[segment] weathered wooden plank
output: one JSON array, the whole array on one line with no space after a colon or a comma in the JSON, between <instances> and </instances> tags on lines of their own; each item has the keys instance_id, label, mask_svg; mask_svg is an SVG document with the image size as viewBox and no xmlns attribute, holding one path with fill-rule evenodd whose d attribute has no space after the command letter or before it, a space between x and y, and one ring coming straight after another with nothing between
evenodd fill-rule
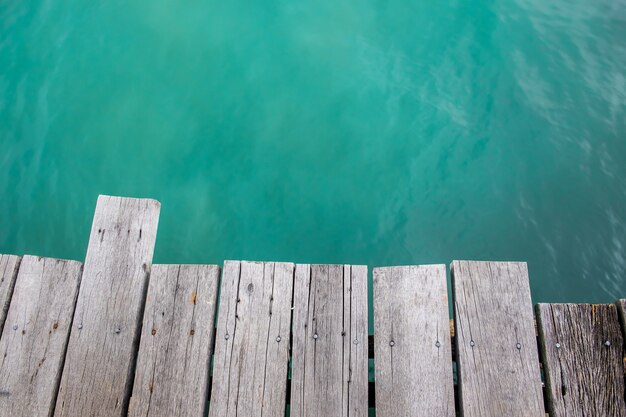
<instances>
[{"instance_id":1,"label":"weathered wooden plank","mask_svg":"<svg viewBox=\"0 0 626 417\"><path fill-rule=\"evenodd\" d=\"M99 196L88 246L81 285L55 412L56 417L95 416L112 417L126 415L130 395L147 281L151 266L160 208L160 204L155 200Z\"/></svg>"},{"instance_id":2,"label":"weathered wooden plank","mask_svg":"<svg viewBox=\"0 0 626 417\"><path fill-rule=\"evenodd\" d=\"M453 377L446 272L445 265L374 268L374 306L376 386L376 415L382 417L418 416L431 417L455 417Z\"/></svg>"},{"instance_id":3,"label":"weathered wooden plank","mask_svg":"<svg viewBox=\"0 0 626 417\"><path fill-rule=\"evenodd\" d=\"M82 264L78 262L36 257L26 255L22 260L0 345L0 417L15 417L50 416L53 411L58 387L80 280Z\"/></svg>"},{"instance_id":4,"label":"weathered wooden plank","mask_svg":"<svg viewBox=\"0 0 626 417\"><path fill-rule=\"evenodd\" d=\"M209 412L210 417L258 416L269 417L283 417L285 412L287 375L288 370L294 265L290 263L269 263L226 261L223 271L213 372L213 378Z\"/></svg>"},{"instance_id":5,"label":"weathered wooden plank","mask_svg":"<svg viewBox=\"0 0 626 417\"><path fill-rule=\"evenodd\" d=\"M626 339L626 299L621 299L623 300L619 300L616 302L617 310L619 315L622 328L622 336L625 341Z\"/></svg>"},{"instance_id":6,"label":"weathered wooden plank","mask_svg":"<svg viewBox=\"0 0 626 417\"><path fill-rule=\"evenodd\" d=\"M18 271L21 257L12 255L0 255L0 337L2 333L11 298L14 288L15 281Z\"/></svg>"},{"instance_id":7,"label":"weathered wooden plank","mask_svg":"<svg viewBox=\"0 0 626 417\"><path fill-rule=\"evenodd\" d=\"M454 261L452 265L452 279L455 302L455 327L459 393L461 414L467 416L507 416L514 417L545 416L533 314L527 268L526 263Z\"/></svg>"},{"instance_id":8,"label":"weathered wooden plank","mask_svg":"<svg viewBox=\"0 0 626 417\"><path fill-rule=\"evenodd\" d=\"M450 318L449 323L449 329L451 341L451 346L453 361L455 357L455 350L454 345L455 347L454 326L454 320ZM374 357L374 345L375 335L371 334L368 337L368 358L373 359Z\"/></svg>"},{"instance_id":9,"label":"weathered wooden plank","mask_svg":"<svg viewBox=\"0 0 626 417\"><path fill-rule=\"evenodd\" d=\"M219 267L210 265L154 265L151 274L144 314L143 325L132 397L129 406L129 417L204 417L208 399L209 368L213 345L214 323L219 277Z\"/></svg>"},{"instance_id":10,"label":"weathered wooden plank","mask_svg":"<svg viewBox=\"0 0 626 417\"><path fill-rule=\"evenodd\" d=\"M551 417L582 417L587 416L626 417L626 405L624 401L624 371L622 361L623 341L615 305L563 304L538 304L537 309L541 349L546 382L548 407Z\"/></svg>"},{"instance_id":11,"label":"weathered wooden plank","mask_svg":"<svg viewBox=\"0 0 626 417\"><path fill-rule=\"evenodd\" d=\"M368 416L367 309L367 267L346 265L305 265L297 264L296 269L294 291L292 373L290 412L292 417L333 416L341 417Z\"/></svg>"}]
</instances>

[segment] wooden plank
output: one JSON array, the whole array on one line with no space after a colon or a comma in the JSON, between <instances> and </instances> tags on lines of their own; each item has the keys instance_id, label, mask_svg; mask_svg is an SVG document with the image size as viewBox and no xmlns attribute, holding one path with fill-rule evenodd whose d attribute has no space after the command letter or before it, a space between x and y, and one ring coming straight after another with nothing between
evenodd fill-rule
<instances>
[{"instance_id":1,"label":"wooden plank","mask_svg":"<svg viewBox=\"0 0 626 417\"><path fill-rule=\"evenodd\" d=\"M209 368L213 345L214 325L220 267L209 265L154 265L151 274L144 315L143 326L133 390L129 408L129 417L204 417L208 399Z\"/></svg>"},{"instance_id":2,"label":"wooden plank","mask_svg":"<svg viewBox=\"0 0 626 417\"><path fill-rule=\"evenodd\" d=\"M503 262L454 261L452 265L452 280L453 284L458 380L461 414L467 416L499 416L541 417L545 415L533 314L527 268L526 263Z\"/></svg>"},{"instance_id":3,"label":"wooden plank","mask_svg":"<svg viewBox=\"0 0 626 417\"><path fill-rule=\"evenodd\" d=\"M155 200L99 196L88 246L81 285L55 412L56 417L93 416L105 416L110 417L126 415L132 385L143 307L156 236L160 204Z\"/></svg>"},{"instance_id":4,"label":"wooden plank","mask_svg":"<svg viewBox=\"0 0 626 417\"><path fill-rule=\"evenodd\" d=\"M61 375L66 348L80 280L82 264L78 262L36 257L26 255L22 260L3 334L0 342L0 417L15 417L50 416L53 410Z\"/></svg>"},{"instance_id":5,"label":"wooden plank","mask_svg":"<svg viewBox=\"0 0 626 417\"><path fill-rule=\"evenodd\" d=\"M441 417L455 417L453 377L446 270L445 265L374 268L374 308L376 375L376 415L382 417L408 416Z\"/></svg>"},{"instance_id":6,"label":"wooden plank","mask_svg":"<svg viewBox=\"0 0 626 417\"><path fill-rule=\"evenodd\" d=\"M626 340L626 299L621 299L616 302L617 309L621 324L622 328L622 335L624 340ZM626 364L626 359L625 361L625 366Z\"/></svg>"},{"instance_id":7,"label":"wooden plank","mask_svg":"<svg viewBox=\"0 0 626 417\"><path fill-rule=\"evenodd\" d=\"M305 265L297 264L296 269L294 291L292 376L290 411L292 417L333 416L367 417L368 407L367 309L367 267L344 265Z\"/></svg>"},{"instance_id":8,"label":"wooden plank","mask_svg":"<svg viewBox=\"0 0 626 417\"><path fill-rule=\"evenodd\" d=\"M455 350L454 348L455 344L454 335L454 320L450 318L449 323L449 329L451 340L451 346L453 361L454 361L455 354ZM375 337L373 334L369 334L371 335L368 335L368 358L373 359L374 357L374 341Z\"/></svg>"},{"instance_id":9,"label":"wooden plank","mask_svg":"<svg viewBox=\"0 0 626 417\"><path fill-rule=\"evenodd\" d=\"M290 263L270 263L226 261L223 271L213 372L213 378L209 417L259 416L268 417L283 417L285 412L287 376L289 357L292 294L294 265Z\"/></svg>"},{"instance_id":10,"label":"wooden plank","mask_svg":"<svg viewBox=\"0 0 626 417\"><path fill-rule=\"evenodd\" d=\"M617 301L616 302L617 310L621 325L622 333L622 338L626 346L626 299L622 299ZM626 384L626 349L624 350L623 365L625 380L625 386ZM626 389L624 397L626 401Z\"/></svg>"},{"instance_id":11,"label":"wooden plank","mask_svg":"<svg viewBox=\"0 0 626 417\"><path fill-rule=\"evenodd\" d=\"M14 288L15 280L17 276L21 258L13 255L0 255L0 337L2 333L11 298Z\"/></svg>"},{"instance_id":12,"label":"wooden plank","mask_svg":"<svg viewBox=\"0 0 626 417\"><path fill-rule=\"evenodd\" d=\"M615 305L565 304L538 304L537 309L541 349L546 380L548 409L552 417L589 416L626 417L626 405L624 401L624 371L622 361L623 341Z\"/></svg>"}]
</instances>

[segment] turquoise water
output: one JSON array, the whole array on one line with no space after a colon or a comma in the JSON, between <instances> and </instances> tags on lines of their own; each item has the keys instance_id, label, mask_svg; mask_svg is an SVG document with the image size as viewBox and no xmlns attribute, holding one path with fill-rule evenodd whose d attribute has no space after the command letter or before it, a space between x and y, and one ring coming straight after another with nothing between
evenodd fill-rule
<instances>
[{"instance_id":1,"label":"turquoise water","mask_svg":"<svg viewBox=\"0 0 626 417\"><path fill-rule=\"evenodd\" d=\"M225 259L278 260L323 263L364 263L372 266L420 263L448 263L455 258L529 261L534 301L610 302L626 293L626 4L623 0L369 1L209 1L7 1L0 3L0 252L83 259L96 198L99 193L156 198L163 202L155 262L220 263Z\"/></svg>"}]
</instances>

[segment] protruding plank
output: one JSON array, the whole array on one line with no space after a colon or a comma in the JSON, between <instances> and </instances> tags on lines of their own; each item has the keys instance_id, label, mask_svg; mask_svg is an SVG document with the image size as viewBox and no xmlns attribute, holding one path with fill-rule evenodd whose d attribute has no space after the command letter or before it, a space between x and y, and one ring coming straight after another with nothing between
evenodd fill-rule
<instances>
[{"instance_id":1,"label":"protruding plank","mask_svg":"<svg viewBox=\"0 0 626 417\"><path fill-rule=\"evenodd\" d=\"M268 417L283 417L285 412L291 317L291 308L294 266L290 263L269 263L226 261L222 278L213 374L212 390L209 411L209 417L259 416Z\"/></svg>"},{"instance_id":2,"label":"protruding plank","mask_svg":"<svg viewBox=\"0 0 626 417\"><path fill-rule=\"evenodd\" d=\"M78 262L36 257L26 255L22 260L3 334L0 340L0 417L15 417L50 416L53 411L57 391L60 380L70 327L80 280L82 264Z\"/></svg>"},{"instance_id":3,"label":"protruding plank","mask_svg":"<svg viewBox=\"0 0 626 417\"><path fill-rule=\"evenodd\" d=\"M624 371L622 361L623 341L615 305L563 304L538 304L537 311L541 347L547 391L549 412L551 417L581 417L585 416L626 417L626 406L624 400Z\"/></svg>"},{"instance_id":4,"label":"protruding plank","mask_svg":"<svg viewBox=\"0 0 626 417\"><path fill-rule=\"evenodd\" d=\"M55 412L55 417L94 416L112 417L126 415L133 377L145 293L152 260L160 208L160 204L154 200L99 196L88 246L81 285Z\"/></svg>"},{"instance_id":5,"label":"protruding plank","mask_svg":"<svg viewBox=\"0 0 626 417\"><path fill-rule=\"evenodd\" d=\"M526 263L454 261L452 265L452 279L455 302L455 328L461 415L476 416L545 417L540 372L527 267Z\"/></svg>"},{"instance_id":6,"label":"protruding plank","mask_svg":"<svg viewBox=\"0 0 626 417\"><path fill-rule=\"evenodd\" d=\"M153 265L146 302L135 380L129 410L129 417L201 417L205 415L208 392L209 368L213 345L214 323L219 277L219 267L210 265Z\"/></svg>"},{"instance_id":7,"label":"protruding plank","mask_svg":"<svg viewBox=\"0 0 626 417\"><path fill-rule=\"evenodd\" d=\"M18 271L21 257L12 255L0 255L0 336L2 335L2 331L6 317L14 287L15 281Z\"/></svg>"},{"instance_id":8,"label":"protruding plank","mask_svg":"<svg viewBox=\"0 0 626 417\"><path fill-rule=\"evenodd\" d=\"M376 415L382 417L422 416L427 417L455 417L453 377L446 270L444 265L374 268L374 308L376 375Z\"/></svg>"},{"instance_id":9,"label":"protruding plank","mask_svg":"<svg viewBox=\"0 0 626 417\"><path fill-rule=\"evenodd\" d=\"M367 309L367 267L344 265L305 265L297 264L296 271L294 293L292 372L292 382L290 412L293 417L325 416L330 417L367 417L368 406Z\"/></svg>"}]
</instances>

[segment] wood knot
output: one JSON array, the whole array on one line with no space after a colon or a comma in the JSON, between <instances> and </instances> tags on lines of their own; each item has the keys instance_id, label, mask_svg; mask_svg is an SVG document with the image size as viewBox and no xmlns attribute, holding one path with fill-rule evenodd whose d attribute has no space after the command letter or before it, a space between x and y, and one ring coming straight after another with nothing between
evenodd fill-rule
<instances>
[{"instance_id":1,"label":"wood knot","mask_svg":"<svg viewBox=\"0 0 626 417\"><path fill-rule=\"evenodd\" d=\"M57 321L56 320L53 324L53 328L54 330L58 329L58 325L59 326Z\"/></svg>"},{"instance_id":2,"label":"wood knot","mask_svg":"<svg viewBox=\"0 0 626 417\"><path fill-rule=\"evenodd\" d=\"M156 335L157 331L154 327L151 331L151 335L153 336Z\"/></svg>"},{"instance_id":3,"label":"wood knot","mask_svg":"<svg viewBox=\"0 0 626 417\"><path fill-rule=\"evenodd\" d=\"M254 290L254 286L251 282L250 284L248 284L247 288L247 292L250 294L252 294Z\"/></svg>"}]
</instances>

